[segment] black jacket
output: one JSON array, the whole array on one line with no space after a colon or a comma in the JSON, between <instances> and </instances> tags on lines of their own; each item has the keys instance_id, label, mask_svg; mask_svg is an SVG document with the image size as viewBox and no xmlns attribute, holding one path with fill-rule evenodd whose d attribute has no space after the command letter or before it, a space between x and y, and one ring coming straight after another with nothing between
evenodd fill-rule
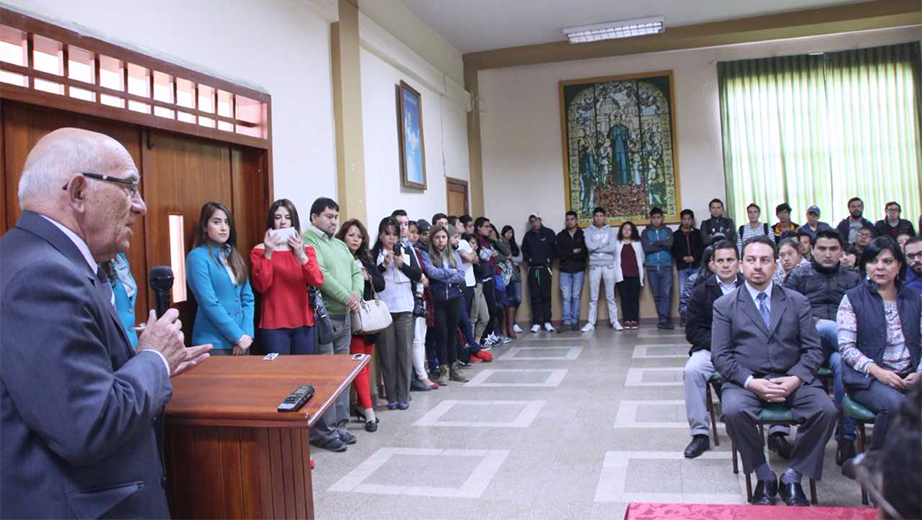
<instances>
[{"instance_id":1,"label":"black jacket","mask_svg":"<svg viewBox=\"0 0 922 520\"><path fill-rule=\"evenodd\" d=\"M672 254L678 270L697 267L701 260L704 247L703 241L700 230L695 228L686 236L681 227L673 233L673 238ZM692 256L695 263L689 264L681 260L686 256Z\"/></svg>"},{"instance_id":2,"label":"black jacket","mask_svg":"<svg viewBox=\"0 0 922 520\"><path fill-rule=\"evenodd\" d=\"M366 280L364 285L363 300L370 300L374 298L374 294L372 291L379 293L385 289L386 285L384 277L375 264L375 263L368 258L361 258L360 262L373 280L370 282Z\"/></svg>"},{"instance_id":3,"label":"black jacket","mask_svg":"<svg viewBox=\"0 0 922 520\"><path fill-rule=\"evenodd\" d=\"M724 295L718 284L718 279L716 275L710 275L706 281L698 285L692 291L687 309L686 320L686 339L692 345L689 351L689 355L700 350L711 350L711 337L713 314L713 303ZM737 287L742 286L744 279L741 274L737 276Z\"/></svg>"},{"instance_id":4,"label":"black jacket","mask_svg":"<svg viewBox=\"0 0 922 520\"><path fill-rule=\"evenodd\" d=\"M715 235L721 235L726 239L735 242L737 238L735 225L733 220L727 217L712 218L702 221L700 230L703 242L705 246L709 245L715 241Z\"/></svg>"},{"instance_id":5,"label":"black jacket","mask_svg":"<svg viewBox=\"0 0 922 520\"><path fill-rule=\"evenodd\" d=\"M556 257L556 236L553 231L549 228L542 226L538 231L530 230L524 235L521 249L524 261L530 268L545 267L550 267L553 261Z\"/></svg>"},{"instance_id":6,"label":"black jacket","mask_svg":"<svg viewBox=\"0 0 922 520\"><path fill-rule=\"evenodd\" d=\"M417 256L413 247L407 247L400 243L394 244L394 251L395 255L399 253L407 253L410 259L410 264L404 263L400 270L405 275L414 283L419 282L422 278L422 269L419 264ZM382 248L376 247L371 250L371 257L376 260ZM382 273L386 272L386 267L380 265L376 268Z\"/></svg>"},{"instance_id":7,"label":"black jacket","mask_svg":"<svg viewBox=\"0 0 922 520\"><path fill-rule=\"evenodd\" d=\"M562 230L556 237L556 254L560 261L559 268L561 273L573 273L585 271L588 254L582 229L577 228L575 234L571 236L567 229Z\"/></svg>"},{"instance_id":8,"label":"black jacket","mask_svg":"<svg viewBox=\"0 0 922 520\"><path fill-rule=\"evenodd\" d=\"M789 274L784 282L784 287L797 291L806 297L810 303L812 315L816 319L836 320L838 309L843 297L847 291L858 285L862 279L857 270L845 268L838 264L834 269L826 269L819 265L814 258L809 265L798 266Z\"/></svg>"},{"instance_id":9,"label":"black jacket","mask_svg":"<svg viewBox=\"0 0 922 520\"><path fill-rule=\"evenodd\" d=\"M895 233L891 232L894 228L890 226L886 219L875 222L876 232L878 236L889 236L895 240L897 235L902 234L908 234L915 237L916 233L913 224L909 221L901 218L895 228Z\"/></svg>"}]
</instances>

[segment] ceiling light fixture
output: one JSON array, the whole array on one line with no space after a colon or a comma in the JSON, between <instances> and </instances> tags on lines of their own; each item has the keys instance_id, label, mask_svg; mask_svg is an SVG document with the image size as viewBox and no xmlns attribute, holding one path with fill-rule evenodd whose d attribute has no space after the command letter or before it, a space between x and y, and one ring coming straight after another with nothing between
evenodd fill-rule
<instances>
[{"instance_id":1,"label":"ceiling light fixture","mask_svg":"<svg viewBox=\"0 0 922 520\"><path fill-rule=\"evenodd\" d=\"M665 31L665 21L663 16L652 17L620 21L566 28L563 31L571 44L592 42L611 39L626 38L651 34L661 33Z\"/></svg>"}]
</instances>

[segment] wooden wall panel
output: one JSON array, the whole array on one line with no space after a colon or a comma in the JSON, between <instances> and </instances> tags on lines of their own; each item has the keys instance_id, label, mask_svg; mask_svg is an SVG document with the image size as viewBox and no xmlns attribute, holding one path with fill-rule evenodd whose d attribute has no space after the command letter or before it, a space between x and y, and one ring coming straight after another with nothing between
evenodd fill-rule
<instances>
[{"instance_id":1,"label":"wooden wall panel","mask_svg":"<svg viewBox=\"0 0 922 520\"><path fill-rule=\"evenodd\" d=\"M127 150L138 168L144 182L145 173L141 168L141 131L137 127L46 108L2 100L3 185L3 204L6 209L4 218L0 218L0 232L4 233L15 225L21 212L18 199L18 184L29 152L40 139L54 130L65 127L81 128L105 134L120 142ZM145 322L149 307L145 242L145 217L136 222L130 248L127 254L132 273L138 283L138 296L136 310L137 322ZM142 185L142 197L146 192L147 185Z\"/></svg>"}]
</instances>

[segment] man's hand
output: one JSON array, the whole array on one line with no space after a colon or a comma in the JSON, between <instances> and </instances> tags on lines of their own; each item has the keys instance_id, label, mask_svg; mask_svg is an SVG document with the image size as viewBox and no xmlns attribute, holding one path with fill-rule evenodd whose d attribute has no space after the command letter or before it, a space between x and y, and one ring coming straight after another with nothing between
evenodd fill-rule
<instances>
[{"instance_id":1,"label":"man's hand","mask_svg":"<svg viewBox=\"0 0 922 520\"><path fill-rule=\"evenodd\" d=\"M347 306L351 311L355 311L358 309L361 302L358 296L354 293L351 293L349 299L347 302Z\"/></svg>"},{"instance_id":2,"label":"man's hand","mask_svg":"<svg viewBox=\"0 0 922 520\"><path fill-rule=\"evenodd\" d=\"M780 386L784 391L785 398L789 397L793 392L803 384L803 381L797 376L785 376L771 379L772 382Z\"/></svg>"},{"instance_id":3,"label":"man's hand","mask_svg":"<svg viewBox=\"0 0 922 520\"><path fill-rule=\"evenodd\" d=\"M912 385L916 384L919 379L922 378L922 372L912 372L903 380L907 388L912 386Z\"/></svg>"},{"instance_id":4,"label":"man's hand","mask_svg":"<svg viewBox=\"0 0 922 520\"><path fill-rule=\"evenodd\" d=\"M685 256L684 258L683 256L683 261L688 264L690 264L694 263L694 257L692 256Z\"/></svg>"},{"instance_id":5,"label":"man's hand","mask_svg":"<svg viewBox=\"0 0 922 520\"><path fill-rule=\"evenodd\" d=\"M782 386L768 379L754 378L749 381L748 389L756 394L761 400L773 403L783 403L786 397Z\"/></svg>"},{"instance_id":6,"label":"man's hand","mask_svg":"<svg viewBox=\"0 0 922 520\"><path fill-rule=\"evenodd\" d=\"M906 389L906 382L895 373L880 367L873 362L868 369L868 374L878 379L883 384L899 389Z\"/></svg>"},{"instance_id":7,"label":"man's hand","mask_svg":"<svg viewBox=\"0 0 922 520\"><path fill-rule=\"evenodd\" d=\"M156 318L155 310L150 311L149 318L144 331L139 338L138 345L138 352L149 349L154 350L163 355L169 366L171 376L177 375L201 362L208 357L207 353L213 346L205 345L189 348L185 348L179 313L176 309L168 309L160 319Z\"/></svg>"}]
</instances>

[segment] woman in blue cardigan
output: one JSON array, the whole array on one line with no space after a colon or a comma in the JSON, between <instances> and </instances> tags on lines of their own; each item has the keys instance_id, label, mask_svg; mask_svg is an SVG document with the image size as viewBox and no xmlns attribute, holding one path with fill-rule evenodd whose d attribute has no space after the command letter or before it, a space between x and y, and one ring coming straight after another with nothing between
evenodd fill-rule
<instances>
[{"instance_id":1,"label":"woman in blue cardigan","mask_svg":"<svg viewBox=\"0 0 922 520\"><path fill-rule=\"evenodd\" d=\"M193 327L192 344L213 344L212 355L247 355L253 341L254 329L254 297L247 275L248 269L243 258L236 249L237 236L231 211L220 202L208 202L203 206L195 235L194 248L187 256L186 267L188 284L196 299L198 307Z\"/></svg>"},{"instance_id":2,"label":"woman in blue cardigan","mask_svg":"<svg viewBox=\"0 0 922 520\"><path fill-rule=\"evenodd\" d=\"M129 264L125 253L119 253L116 257L104 265L114 297L116 309L132 348L136 350L138 339L137 332L135 328L135 308L138 289L137 284L131 273Z\"/></svg>"}]
</instances>

